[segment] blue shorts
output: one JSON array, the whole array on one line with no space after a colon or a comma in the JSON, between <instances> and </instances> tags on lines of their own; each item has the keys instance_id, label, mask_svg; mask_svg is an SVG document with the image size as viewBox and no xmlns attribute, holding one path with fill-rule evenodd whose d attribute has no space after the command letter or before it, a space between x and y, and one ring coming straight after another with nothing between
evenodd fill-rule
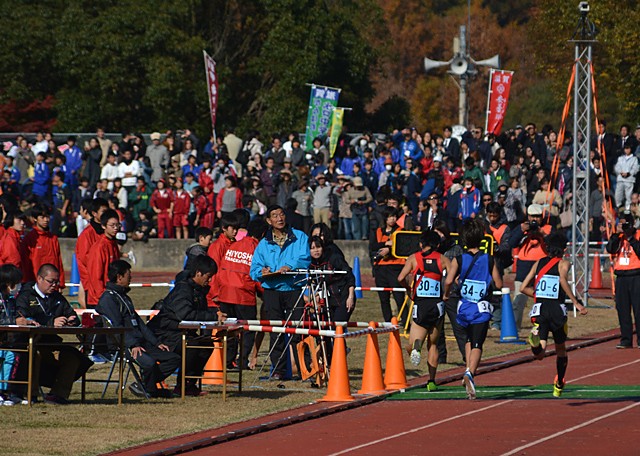
<instances>
[{"instance_id":1,"label":"blue shorts","mask_svg":"<svg viewBox=\"0 0 640 456\"><path fill-rule=\"evenodd\" d=\"M459 325L465 328L473 324L481 324L490 321L492 317L493 306L486 301L481 301L477 303L473 303L463 299L459 301L456 320Z\"/></svg>"}]
</instances>

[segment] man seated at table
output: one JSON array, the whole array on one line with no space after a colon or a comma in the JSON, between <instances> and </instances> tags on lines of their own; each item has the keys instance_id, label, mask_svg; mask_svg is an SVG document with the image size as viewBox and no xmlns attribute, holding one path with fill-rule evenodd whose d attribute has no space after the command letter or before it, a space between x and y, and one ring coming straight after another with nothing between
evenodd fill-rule
<instances>
[{"instance_id":1,"label":"man seated at table","mask_svg":"<svg viewBox=\"0 0 640 456\"><path fill-rule=\"evenodd\" d=\"M68 398L75 380L79 379L94 364L75 347L68 345L56 345L63 341L60 336L51 334L40 337L37 342L41 344L54 344L45 346L36 345L36 354L33 373L33 390L38 391L39 385L51 387L50 393L45 396L45 403L64 405L69 403ZM23 286L16 302L17 324L33 324L37 326L43 326L60 328L70 326L80 326L80 320L69 303L58 290L60 274L55 266L47 263L41 266L37 273L36 282L28 283ZM58 356L53 355L58 351Z\"/></svg>"},{"instance_id":2,"label":"man seated at table","mask_svg":"<svg viewBox=\"0 0 640 456\"><path fill-rule=\"evenodd\" d=\"M166 345L174 352L181 356L182 352L181 340L182 332L179 328L180 321L218 321L218 308L208 307L206 299L211 278L218 271L215 261L208 256L196 256L185 274L177 281L173 290L164 298L160 312L150 321L148 326L155 334L161 343ZM186 376L198 376L202 375L205 365L211 354L211 350L189 349L186 353ZM201 391L197 384L196 379L186 379L185 395L196 396L201 395ZM180 371L174 395L180 395L181 375ZM212 345L211 338L198 341L198 345ZM193 339L198 337L197 331L189 331L187 335L188 339Z\"/></svg>"},{"instance_id":3,"label":"man seated at table","mask_svg":"<svg viewBox=\"0 0 640 456\"><path fill-rule=\"evenodd\" d=\"M113 327L123 327L131 329L125 334L125 345L131 356L142 369L143 384L142 386L135 382L128 387L135 395L144 397L146 392L152 397L172 397L171 392L158 385L180 366L180 356L170 351L168 346L160 343L156 336L146 325L142 318L136 313L133 303L127 294L130 289L131 277L131 265L123 260L115 260L108 267L108 281L105 290L99 300L96 311L109 319Z\"/></svg>"}]
</instances>

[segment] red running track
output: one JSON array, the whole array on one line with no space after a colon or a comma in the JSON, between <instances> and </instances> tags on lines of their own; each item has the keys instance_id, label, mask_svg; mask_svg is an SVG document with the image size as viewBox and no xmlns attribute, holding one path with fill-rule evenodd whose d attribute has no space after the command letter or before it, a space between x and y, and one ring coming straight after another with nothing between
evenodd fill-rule
<instances>
[{"instance_id":1,"label":"red running track","mask_svg":"<svg viewBox=\"0 0 640 456\"><path fill-rule=\"evenodd\" d=\"M219 454L230 455L263 454L293 455L303 453L310 455L347 454L358 455L410 455L437 454L518 455L527 454L638 455L637 443L640 439L640 401L544 400L479 400L389 401L381 402L195 451L188 454ZM639 384L640 350L616 350L613 341L569 352L568 382L588 385ZM555 356L540 362L528 363L478 376L475 381L479 385L534 385L552 382L555 372Z\"/></svg>"}]
</instances>

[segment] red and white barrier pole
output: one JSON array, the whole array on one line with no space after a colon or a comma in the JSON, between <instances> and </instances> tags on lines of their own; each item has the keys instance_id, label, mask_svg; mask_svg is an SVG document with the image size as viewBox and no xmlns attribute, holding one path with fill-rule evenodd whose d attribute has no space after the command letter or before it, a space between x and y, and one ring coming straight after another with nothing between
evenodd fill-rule
<instances>
[{"instance_id":1,"label":"red and white barrier pole","mask_svg":"<svg viewBox=\"0 0 640 456\"><path fill-rule=\"evenodd\" d=\"M249 325L272 326L300 327L305 328L313 328L318 327L318 322L312 321L296 321L274 320L243 320L227 319L226 323L230 324ZM320 322L319 327L333 327L340 326L352 328L365 328L369 327L369 322L349 322L340 321L336 322ZM393 325L388 322L379 322L378 327L390 327Z\"/></svg>"}]
</instances>

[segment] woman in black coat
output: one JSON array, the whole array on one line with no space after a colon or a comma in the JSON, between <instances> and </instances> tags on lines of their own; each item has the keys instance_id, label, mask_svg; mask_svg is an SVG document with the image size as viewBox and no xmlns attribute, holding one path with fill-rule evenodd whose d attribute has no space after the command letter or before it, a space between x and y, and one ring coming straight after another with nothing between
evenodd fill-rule
<instances>
[{"instance_id":1,"label":"woman in black coat","mask_svg":"<svg viewBox=\"0 0 640 456\"><path fill-rule=\"evenodd\" d=\"M324 276L329 297L328 301L330 313L330 317L332 321L348 321L355 308L356 303L355 294L355 277L350 266L349 266L341 252L337 248L327 249L325 241L320 236L311 236L310 243L311 262L310 269L333 271L345 271L347 274L333 274Z\"/></svg>"},{"instance_id":2,"label":"woman in black coat","mask_svg":"<svg viewBox=\"0 0 640 456\"><path fill-rule=\"evenodd\" d=\"M90 139L89 144L89 148L85 151L83 159L85 160L85 166L83 176L89 180L89 188L95 189L101 173L100 163L102 159L102 151L96 137Z\"/></svg>"}]
</instances>

